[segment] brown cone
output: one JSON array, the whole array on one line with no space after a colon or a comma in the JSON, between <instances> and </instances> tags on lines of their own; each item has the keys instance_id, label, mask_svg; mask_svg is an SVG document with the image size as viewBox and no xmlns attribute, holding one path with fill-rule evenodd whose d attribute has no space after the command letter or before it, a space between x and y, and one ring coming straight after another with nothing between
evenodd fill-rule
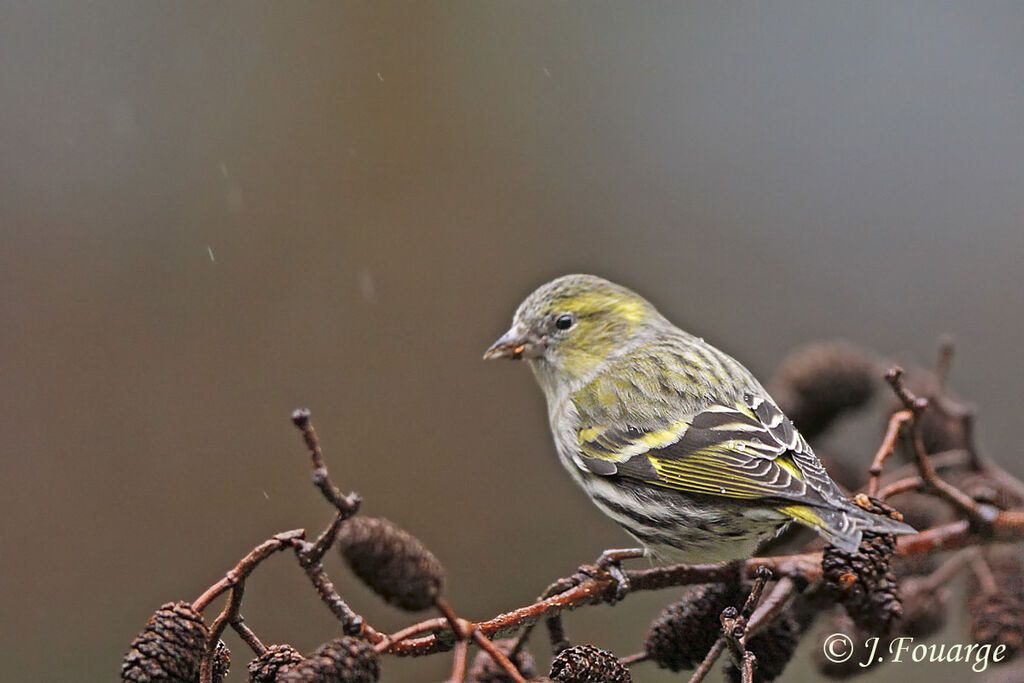
<instances>
[{"instance_id":1,"label":"brown cone","mask_svg":"<svg viewBox=\"0 0 1024 683\"><path fill-rule=\"evenodd\" d=\"M661 667L676 671L693 668L702 661L721 633L720 615L726 607L740 607L746 598L747 590L735 582L699 585L682 599L670 605L652 622L644 641L645 650L649 657Z\"/></svg>"},{"instance_id":2,"label":"brown cone","mask_svg":"<svg viewBox=\"0 0 1024 683\"><path fill-rule=\"evenodd\" d=\"M282 669L277 676L275 683L373 683L379 679L379 667L374 647L364 640L349 636L344 636L323 644L302 661Z\"/></svg>"},{"instance_id":3,"label":"brown cone","mask_svg":"<svg viewBox=\"0 0 1024 683\"><path fill-rule=\"evenodd\" d=\"M864 531L857 553L849 553L830 544L825 547L822 560L823 578L837 601L843 604L851 617L861 630L881 635L890 633L902 612L898 591L898 585L890 562L896 546L895 535ZM896 519L901 518L898 512L880 501L859 495L855 501L864 509L875 514L887 514Z\"/></svg>"},{"instance_id":4,"label":"brown cone","mask_svg":"<svg viewBox=\"0 0 1024 683\"><path fill-rule=\"evenodd\" d=\"M1016 656L1024 646L1024 601L1013 590L989 594L979 594L972 599L969 608L971 617L970 634L972 641L981 644L990 644L993 648L1004 645L1004 659L1009 660Z\"/></svg>"},{"instance_id":5,"label":"brown cone","mask_svg":"<svg viewBox=\"0 0 1024 683\"><path fill-rule=\"evenodd\" d=\"M560 683L631 683L632 679L629 670L611 653L591 645L580 645L565 649L555 657L551 665L550 678Z\"/></svg>"},{"instance_id":6,"label":"brown cone","mask_svg":"<svg viewBox=\"0 0 1024 683\"><path fill-rule=\"evenodd\" d=\"M140 683L162 682L173 683L195 683L198 679L201 664L205 651L205 643L209 633L199 613L186 602L176 602L163 605L154 613L143 630L133 641L122 662L121 677L123 682Z\"/></svg>"},{"instance_id":7,"label":"brown cone","mask_svg":"<svg viewBox=\"0 0 1024 683\"><path fill-rule=\"evenodd\" d=\"M445 570L438 560L418 539L386 519L357 516L346 521L338 533L337 541L340 552L356 575L388 602L408 611L418 611L431 607L443 590L445 581Z\"/></svg>"},{"instance_id":8,"label":"brown cone","mask_svg":"<svg viewBox=\"0 0 1024 683\"><path fill-rule=\"evenodd\" d=\"M301 662L304 658L294 647L286 644L270 645L265 652L250 662L248 666L250 683L275 683L278 672L287 667Z\"/></svg>"},{"instance_id":9,"label":"brown cone","mask_svg":"<svg viewBox=\"0 0 1024 683\"><path fill-rule=\"evenodd\" d=\"M945 624L950 605L951 593L944 587L932 588L926 579L918 577L910 577L900 582L900 596L902 600L903 612L898 627L901 633L916 638L925 638L938 632Z\"/></svg>"},{"instance_id":10,"label":"brown cone","mask_svg":"<svg viewBox=\"0 0 1024 683\"><path fill-rule=\"evenodd\" d=\"M784 412L807 439L814 439L825 431L843 414L861 407L870 400L879 384L880 373L875 362L870 355L846 342L838 341L828 341L815 343L795 349L783 361L770 385L770 391Z\"/></svg>"},{"instance_id":11,"label":"brown cone","mask_svg":"<svg viewBox=\"0 0 1024 683\"><path fill-rule=\"evenodd\" d=\"M213 660L212 677L213 683L221 683L228 673L230 668L231 658L230 650L222 640L219 640L215 650Z\"/></svg>"}]
</instances>

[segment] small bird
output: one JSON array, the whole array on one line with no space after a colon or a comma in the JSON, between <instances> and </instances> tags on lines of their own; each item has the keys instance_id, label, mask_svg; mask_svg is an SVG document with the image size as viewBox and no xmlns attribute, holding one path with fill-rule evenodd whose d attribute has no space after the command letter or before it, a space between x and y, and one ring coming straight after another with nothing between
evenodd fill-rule
<instances>
[{"instance_id":1,"label":"small bird","mask_svg":"<svg viewBox=\"0 0 1024 683\"><path fill-rule=\"evenodd\" d=\"M511 328L488 349L483 358L524 359L530 366L546 398L550 424L560 461L593 502L645 547L637 551L610 551L602 557L612 563L644 553L661 562L718 563L747 558L794 520L812 529L842 550L856 551L864 530L898 534L915 533L907 524L866 512L845 498L801 435L751 373L731 356L674 326L645 299L624 287L592 275L562 276L539 287L518 306Z\"/></svg>"}]
</instances>

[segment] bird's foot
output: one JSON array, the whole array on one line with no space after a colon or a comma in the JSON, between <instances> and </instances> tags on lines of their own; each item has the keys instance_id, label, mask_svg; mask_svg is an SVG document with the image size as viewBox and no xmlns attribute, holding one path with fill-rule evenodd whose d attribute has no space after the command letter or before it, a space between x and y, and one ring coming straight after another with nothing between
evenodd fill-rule
<instances>
[{"instance_id":1,"label":"bird's foot","mask_svg":"<svg viewBox=\"0 0 1024 683\"><path fill-rule=\"evenodd\" d=\"M630 582L620 564L625 560L644 557L646 553L643 548L631 548L629 549L613 549L604 551L596 561L593 568L600 572L606 573L615 581L615 595L610 604L623 600L630 590ZM588 573L588 567L581 567L580 572Z\"/></svg>"}]
</instances>

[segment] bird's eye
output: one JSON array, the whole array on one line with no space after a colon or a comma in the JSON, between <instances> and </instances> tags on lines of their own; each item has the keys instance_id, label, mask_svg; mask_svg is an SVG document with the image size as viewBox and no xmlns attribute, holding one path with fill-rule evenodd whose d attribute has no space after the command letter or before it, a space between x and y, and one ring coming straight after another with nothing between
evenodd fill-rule
<instances>
[{"instance_id":1,"label":"bird's eye","mask_svg":"<svg viewBox=\"0 0 1024 683\"><path fill-rule=\"evenodd\" d=\"M566 330L570 328L575 323L573 316L566 314L562 314L556 318L555 323L555 327L560 330Z\"/></svg>"}]
</instances>

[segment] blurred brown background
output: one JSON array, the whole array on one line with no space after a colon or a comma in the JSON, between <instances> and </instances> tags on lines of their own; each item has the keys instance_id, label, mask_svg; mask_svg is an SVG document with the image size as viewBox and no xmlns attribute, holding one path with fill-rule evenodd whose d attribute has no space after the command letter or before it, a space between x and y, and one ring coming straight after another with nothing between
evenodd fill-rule
<instances>
[{"instance_id":1,"label":"blurred brown background","mask_svg":"<svg viewBox=\"0 0 1024 683\"><path fill-rule=\"evenodd\" d=\"M978 405L985 449L1019 473L1020 339L1024 306L1024 7L1017 3L596 3L592 2L270 3L3 2L0 6L0 357L2 646L6 678L44 682L113 680L128 642L161 601L193 598L253 545L277 530L325 524L331 513L309 484L306 455L287 415L298 405L311 407L335 478L365 495L365 512L389 516L422 537L449 566L451 602L468 617L483 618L528 601L550 581L627 538L592 509L555 461L539 391L525 367L479 360L528 290L555 275L578 270L598 273L639 289L679 324L717 343L766 376L789 347L812 338L843 336L889 354L928 359L940 331L959 339L954 384ZM247 621L267 639L310 648L338 631L291 560L281 555L256 574L247 594ZM626 653L637 649L645 625L671 593L570 615L570 635ZM406 625L412 618L380 605L329 558L343 594L381 629ZM440 681L450 664L443 655L427 663L387 661L385 681ZM907 664L884 670L871 680L916 680L925 669ZM245 648L232 636L236 681L244 680ZM679 680L645 668L639 680ZM792 680L813 680L806 667L794 666Z\"/></svg>"}]
</instances>

